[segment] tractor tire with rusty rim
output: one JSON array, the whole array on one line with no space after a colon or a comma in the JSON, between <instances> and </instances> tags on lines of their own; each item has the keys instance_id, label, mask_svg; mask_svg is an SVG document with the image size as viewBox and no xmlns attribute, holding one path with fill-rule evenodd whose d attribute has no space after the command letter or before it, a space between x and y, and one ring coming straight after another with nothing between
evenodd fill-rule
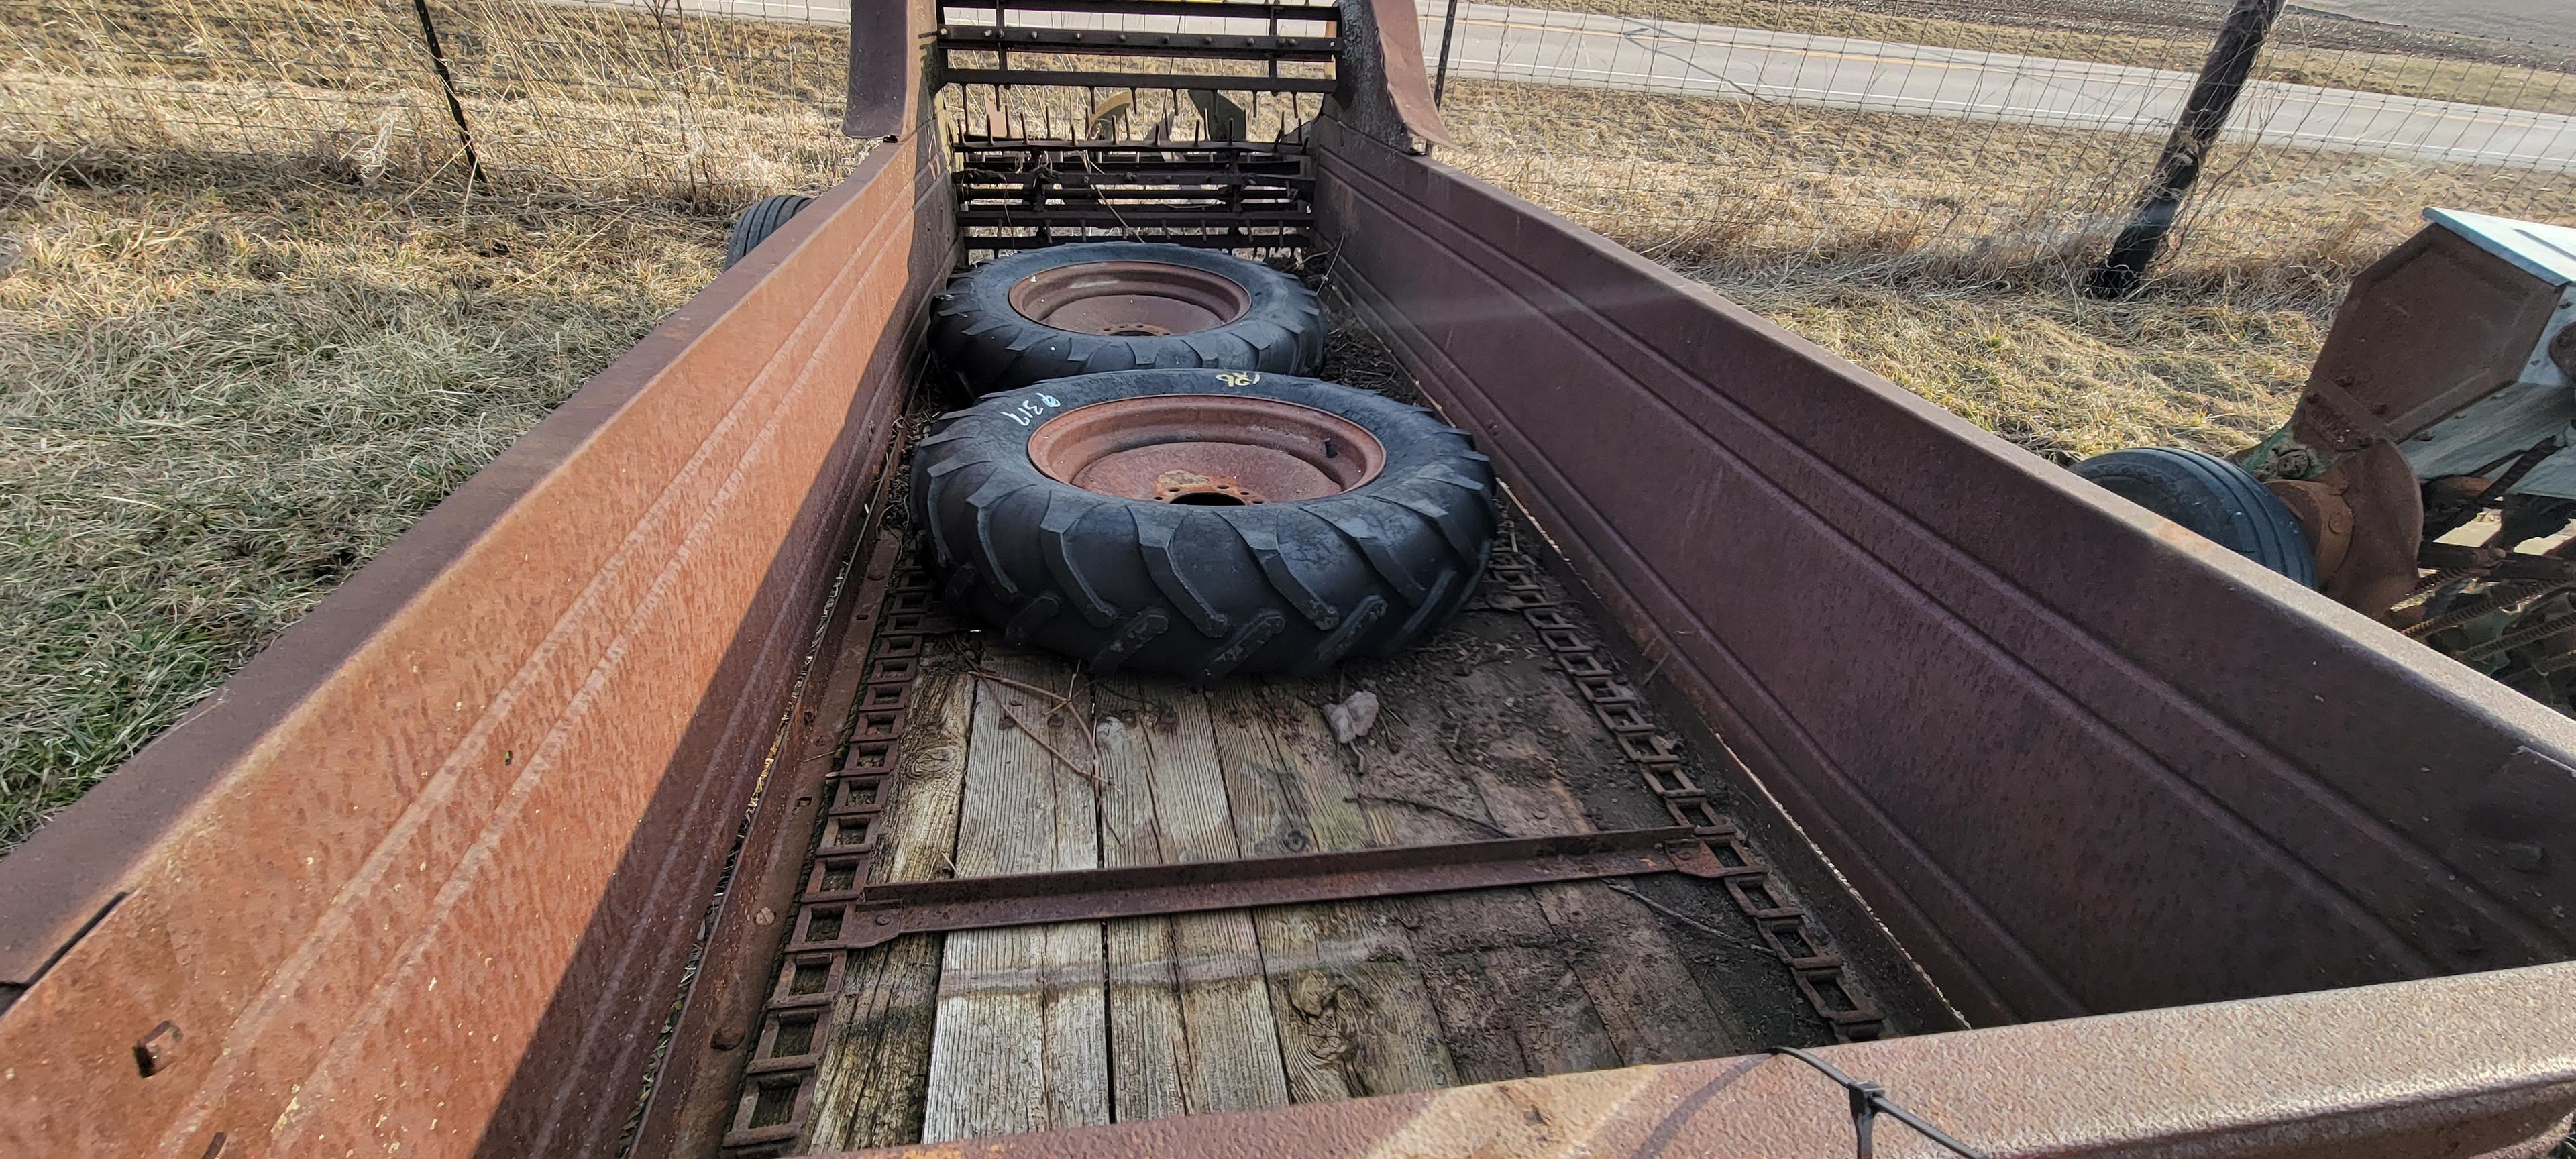
<instances>
[{"instance_id":1,"label":"tractor tire with rusty rim","mask_svg":"<svg viewBox=\"0 0 2576 1159\"><path fill-rule=\"evenodd\" d=\"M1427 410L1335 383L1255 372L1145 369L1085 375L995 394L942 418L916 450L911 479L914 527L950 607L998 628L1004 640L1073 656L1092 670L1174 674L1201 681L1254 673L1315 674L1352 655L1388 655L1428 635L1466 603L1487 561L1496 527L1493 471L1470 437Z\"/></svg>"},{"instance_id":2,"label":"tractor tire with rusty rim","mask_svg":"<svg viewBox=\"0 0 2576 1159\"><path fill-rule=\"evenodd\" d=\"M2285 503L2257 479L2234 462L2198 451L2176 448L2136 448L2104 453L2074 465L2074 473L2308 588L2318 587L2315 559L2303 529Z\"/></svg>"},{"instance_id":3,"label":"tractor tire with rusty rim","mask_svg":"<svg viewBox=\"0 0 2576 1159\"><path fill-rule=\"evenodd\" d=\"M1328 325L1316 296L1289 274L1227 254L1171 245L1107 241L1022 251L978 266L954 278L933 303L931 346L970 389L979 394L1063 377L1136 368L1216 368L1300 375L1320 369Z\"/></svg>"}]
</instances>

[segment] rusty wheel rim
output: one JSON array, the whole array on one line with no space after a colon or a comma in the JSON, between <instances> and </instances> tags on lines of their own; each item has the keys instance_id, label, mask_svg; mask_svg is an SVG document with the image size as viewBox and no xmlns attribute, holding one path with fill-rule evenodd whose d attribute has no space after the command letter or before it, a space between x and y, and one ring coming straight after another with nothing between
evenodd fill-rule
<instances>
[{"instance_id":1,"label":"rusty wheel rim","mask_svg":"<svg viewBox=\"0 0 2576 1159\"><path fill-rule=\"evenodd\" d=\"M1114 336L1154 336L1196 333L1227 325L1243 317L1251 307L1251 293L1236 281L1215 273L1170 263L1149 261L1109 261L1072 264L1042 271L1017 282L1007 296L1013 309L1034 322L1067 331Z\"/></svg>"},{"instance_id":2,"label":"rusty wheel rim","mask_svg":"<svg viewBox=\"0 0 2576 1159\"><path fill-rule=\"evenodd\" d=\"M1347 491L1375 478L1386 461L1383 444L1358 424L1321 410L1283 401L1227 395L1181 394L1122 399L1075 408L1045 422L1033 432L1028 450L1035 466L1050 478L1103 495L1188 506L1247 506L1321 498Z\"/></svg>"}]
</instances>

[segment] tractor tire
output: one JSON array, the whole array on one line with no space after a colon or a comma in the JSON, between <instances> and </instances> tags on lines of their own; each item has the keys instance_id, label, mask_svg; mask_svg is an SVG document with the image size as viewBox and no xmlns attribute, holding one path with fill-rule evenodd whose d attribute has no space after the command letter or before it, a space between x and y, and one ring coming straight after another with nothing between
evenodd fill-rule
<instances>
[{"instance_id":1,"label":"tractor tire","mask_svg":"<svg viewBox=\"0 0 2576 1159\"><path fill-rule=\"evenodd\" d=\"M2317 587L2316 565L2306 534L2286 505L2258 480L2233 462L2200 452L2173 448L2145 448L2114 451L2088 459L2072 468L2076 474L2306 587Z\"/></svg>"},{"instance_id":2,"label":"tractor tire","mask_svg":"<svg viewBox=\"0 0 2576 1159\"><path fill-rule=\"evenodd\" d=\"M930 339L933 348L974 394L1017 388L1052 379L1135 368L1212 368L1307 376L1321 368L1328 325L1316 295L1287 273L1226 254L1174 245L1110 242L1077 244L1019 252L984 264L953 278L934 300Z\"/></svg>"},{"instance_id":3,"label":"tractor tire","mask_svg":"<svg viewBox=\"0 0 2576 1159\"><path fill-rule=\"evenodd\" d=\"M998 394L942 417L916 449L911 477L913 527L949 607L999 629L1004 641L1070 655L1092 670L1171 674L1203 682L1253 673L1319 674L1350 655L1388 655L1426 636L1457 612L1477 586L1497 528L1494 473L1469 436L1428 411L1348 386L1259 372L1147 369L1083 375Z\"/></svg>"},{"instance_id":4,"label":"tractor tire","mask_svg":"<svg viewBox=\"0 0 2576 1159\"><path fill-rule=\"evenodd\" d=\"M747 208L736 218L728 234L723 265L727 269L731 268L781 226L812 202L812 197L791 194L767 197Z\"/></svg>"}]
</instances>

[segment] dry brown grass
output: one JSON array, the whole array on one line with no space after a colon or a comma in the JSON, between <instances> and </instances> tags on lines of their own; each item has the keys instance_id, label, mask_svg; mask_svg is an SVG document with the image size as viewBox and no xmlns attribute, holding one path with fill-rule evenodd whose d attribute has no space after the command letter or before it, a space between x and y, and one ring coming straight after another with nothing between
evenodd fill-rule
<instances>
[{"instance_id":1,"label":"dry brown grass","mask_svg":"<svg viewBox=\"0 0 2576 1159\"><path fill-rule=\"evenodd\" d=\"M2009 6L1930 3L1823 4L1744 0L1531 0L1530 6L1961 49L2196 72L2209 52L2224 6L2162 5L2151 11L2120 2ZM2415 32L2294 13L2282 19L2257 74L2261 79L2557 113L2576 113L2576 64L2565 51L2434 33Z\"/></svg>"},{"instance_id":2,"label":"dry brown grass","mask_svg":"<svg viewBox=\"0 0 2576 1159\"><path fill-rule=\"evenodd\" d=\"M724 223L657 203L604 204L535 199L459 212L456 191L357 190L311 180L196 170L92 173L93 188L56 181L21 191L0 218L0 476L0 706L0 849L16 841L142 744L716 272Z\"/></svg>"},{"instance_id":3,"label":"dry brown grass","mask_svg":"<svg viewBox=\"0 0 2576 1159\"><path fill-rule=\"evenodd\" d=\"M0 140L24 157L149 156L178 152L321 163L371 181L382 175L418 179L459 168L458 134L410 7L341 0L0 0ZM841 28L700 16L670 16L547 0L437 0L431 5L486 176L506 186L596 195L659 196L675 190L705 206L736 206L772 192L827 187L855 163L859 144L839 135L848 34Z\"/></svg>"},{"instance_id":4,"label":"dry brown grass","mask_svg":"<svg viewBox=\"0 0 2576 1159\"><path fill-rule=\"evenodd\" d=\"M2331 319L2323 301L2163 291L2116 304L2097 302L2063 289L2031 285L1961 285L1943 280L1821 269L1751 272L1718 268L1703 275L1718 291L1969 420L2060 462L2132 446L2185 446L2227 455L2245 449L2287 419Z\"/></svg>"},{"instance_id":5,"label":"dry brown grass","mask_svg":"<svg viewBox=\"0 0 2576 1159\"><path fill-rule=\"evenodd\" d=\"M1461 146L1437 154L1700 279L1813 340L2024 446L2063 461L2125 446L2183 445L2224 453L2247 447L2286 418L2348 276L2418 228L2426 204L2487 208L2576 224L2576 178L2305 151L2229 149L2214 165L2213 192L2147 293L2127 303L2101 304L2074 291L2121 221L2158 141L2076 130L1494 82L1453 82L1443 114Z\"/></svg>"},{"instance_id":6,"label":"dry brown grass","mask_svg":"<svg viewBox=\"0 0 2576 1159\"><path fill-rule=\"evenodd\" d=\"M2105 249L2161 144L2154 137L1705 98L1497 82L1453 81L1442 113L1461 147L1440 152L1442 159L1538 201L1642 252L1681 266L1744 269L1891 264L1917 276L2066 284ZM2415 230L2427 204L2576 224L2576 177L2308 150L2226 146L2213 158L2205 191L2160 276L2170 284L2307 299L2333 295L2348 274Z\"/></svg>"}]
</instances>

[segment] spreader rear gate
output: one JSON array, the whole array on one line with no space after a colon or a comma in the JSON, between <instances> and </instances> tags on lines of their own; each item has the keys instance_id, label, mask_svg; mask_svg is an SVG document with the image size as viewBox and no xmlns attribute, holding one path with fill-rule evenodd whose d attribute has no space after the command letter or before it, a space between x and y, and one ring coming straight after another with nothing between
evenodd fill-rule
<instances>
[{"instance_id":1,"label":"spreader rear gate","mask_svg":"<svg viewBox=\"0 0 2576 1159\"><path fill-rule=\"evenodd\" d=\"M1199 3L1152 0L1038 0L1003 4L943 4L935 41L941 109L954 149L959 214L971 251L1004 251L1104 239L1164 242L1224 249L1296 253L1311 244L1313 175L1299 133L1336 87L1342 13L1330 3Z\"/></svg>"}]
</instances>

